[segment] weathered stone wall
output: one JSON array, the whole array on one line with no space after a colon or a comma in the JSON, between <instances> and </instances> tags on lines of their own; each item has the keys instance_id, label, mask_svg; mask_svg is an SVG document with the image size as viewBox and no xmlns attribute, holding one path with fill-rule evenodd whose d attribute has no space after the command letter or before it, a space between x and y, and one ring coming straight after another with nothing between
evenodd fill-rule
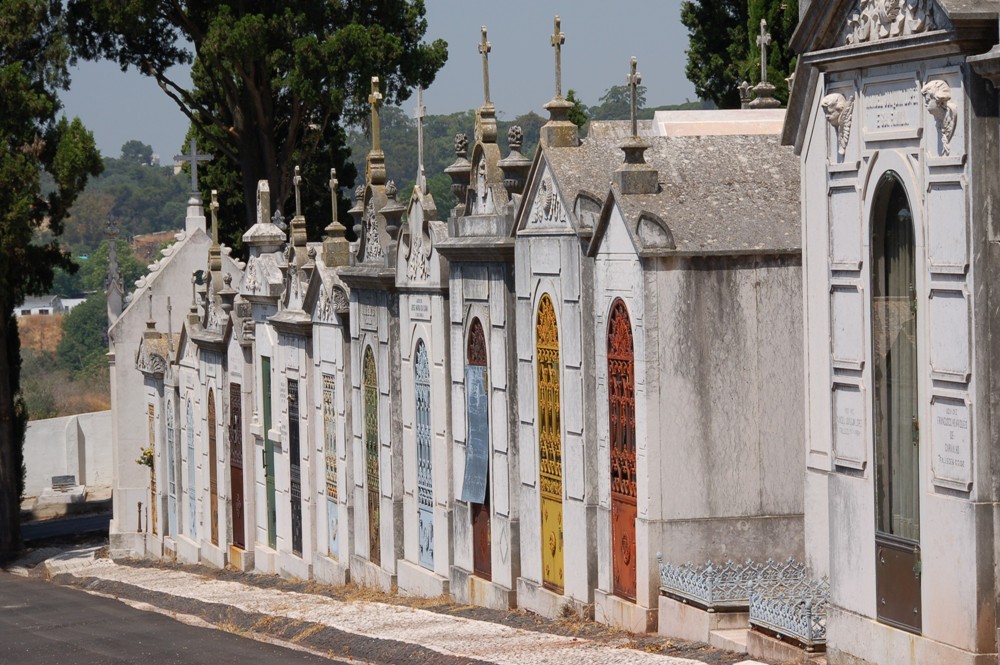
<instances>
[{"instance_id":1,"label":"weathered stone wall","mask_svg":"<svg viewBox=\"0 0 1000 665\"><path fill-rule=\"evenodd\" d=\"M24 496L38 496L43 489L51 487L52 477L58 475L74 475L78 484L90 486L112 486L112 411L103 411L29 422L24 443L25 485Z\"/></svg>"}]
</instances>

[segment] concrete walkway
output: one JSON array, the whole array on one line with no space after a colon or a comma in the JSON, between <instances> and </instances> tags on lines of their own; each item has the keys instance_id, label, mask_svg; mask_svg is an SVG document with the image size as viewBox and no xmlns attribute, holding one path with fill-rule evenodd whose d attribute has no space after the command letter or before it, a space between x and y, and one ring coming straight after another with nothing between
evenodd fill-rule
<instances>
[{"instance_id":1,"label":"concrete walkway","mask_svg":"<svg viewBox=\"0 0 1000 665\"><path fill-rule=\"evenodd\" d=\"M324 596L256 587L235 582L214 579L183 571L117 565L112 560L98 559L67 571L74 576L130 585L157 594L199 602L234 607L246 612L326 626L350 635L413 645L445 656L506 665L539 664L548 665L590 663L598 665L698 665L699 661L619 648L585 639L543 633L418 609L369 601L340 601Z\"/></svg>"}]
</instances>

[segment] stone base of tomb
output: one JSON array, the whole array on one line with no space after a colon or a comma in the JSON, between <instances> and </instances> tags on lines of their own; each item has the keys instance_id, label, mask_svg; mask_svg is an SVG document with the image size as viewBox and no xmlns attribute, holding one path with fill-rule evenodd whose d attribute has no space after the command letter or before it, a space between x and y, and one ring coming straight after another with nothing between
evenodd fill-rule
<instances>
[{"instance_id":1,"label":"stone base of tomb","mask_svg":"<svg viewBox=\"0 0 1000 665\"><path fill-rule=\"evenodd\" d=\"M125 558L144 558L146 555L146 534L140 533L115 533L112 525L112 529L109 538L109 554L112 559Z\"/></svg>"},{"instance_id":2,"label":"stone base of tomb","mask_svg":"<svg viewBox=\"0 0 1000 665\"><path fill-rule=\"evenodd\" d=\"M285 579L302 580L309 580L313 577L312 565L301 557L295 554L287 552L280 552L278 559L278 574Z\"/></svg>"},{"instance_id":3,"label":"stone base of tomb","mask_svg":"<svg viewBox=\"0 0 1000 665\"><path fill-rule=\"evenodd\" d=\"M708 611L661 594L658 603L658 621L657 632L664 636L686 640L710 643L712 632L719 631L745 629L749 626L749 611L722 612Z\"/></svg>"},{"instance_id":4,"label":"stone base of tomb","mask_svg":"<svg viewBox=\"0 0 1000 665\"><path fill-rule=\"evenodd\" d=\"M218 569L225 568L227 561L226 551L221 548L210 543L206 543L202 545L201 552L202 563Z\"/></svg>"},{"instance_id":5,"label":"stone base of tomb","mask_svg":"<svg viewBox=\"0 0 1000 665\"><path fill-rule=\"evenodd\" d=\"M319 556L314 560L313 567L313 575L315 580L320 583L335 586L341 586L347 584L350 580L350 571L349 567L346 563L324 556Z\"/></svg>"},{"instance_id":6,"label":"stone base of tomb","mask_svg":"<svg viewBox=\"0 0 1000 665\"><path fill-rule=\"evenodd\" d=\"M255 547L254 566L255 571L265 574L277 574L277 565L278 553L274 550L258 543Z\"/></svg>"},{"instance_id":7,"label":"stone base of tomb","mask_svg":"<svg viewBox=\"0 0 1000 665\"><path fill-rule=\"evenodd\" d=\"M594 608L592 604L582 602L550 590L535 581L521 577L517 579L518 606L548 618L557 618L572 614L585 619L594 619Z\"/></svg>"},{"instance_id":8,"label":"stone base of tomb","mask_svg":"<svg viewBox=\"0 0 1000 665\"><path fill-rule=\"evenodd\" d=\"M201 553L201 549L199 544L184 535L177 535L173 540L176 558L179 562L191 564L196 564L200 562Z\"/></svg>"},{"instance_id":9,"label":"stone base of tomb","mask_svg":"<svg viewBox=\"0 0 1000 665\"><path fill-rule=\"evenodd\" d=\"M747 639L746 651L750 657L758 659L781 663L785 665L792 665L820 663L826 663L824 655L805 651L794 644L754 630L749 630L746 635ZM902 662L900 661L885 661L889 662Z\"/></svg>"},{"instance_id":10,"label":"stone base of tomb","mask_svg":"<svg viewBox=\"0 0 1000 665\"><path fill-rule=\"evenodd\" d=\"M600 590L595 590L594 619L599 622L635 633L654 632L657 628L658 618L658 609L645 608L633 602Z\"/></svg>"},{"instance_id":11,"label":"stone base of tomb","mask_svg":"<svg viewBox=\"0 0 1000 665\"><path fill-rule=\"evenodd\" d=\"M230 566L242 572L248 571L254 569L254 552L245 550L235 545L230 545L228 558Z\"/></svg>"},{"instance_id":12,"label":"stone base of tomb","mask_svg":"<svg viewBox=\"0 0 1000 665\"><path fill-rule=\"evenodd\" d=\"M391 593L397 585L397 575L389 572L380 566L373 563L356 555L352 555L350 559L350 577L351 581L361 586L381 589L384 593Z\"/></svg>"},{"instance_id":13,"label":"stone base of tomb","mask_svg":"<svg viewBox=\"0 0 1000 665\"><path fill-rule=\"evenodd\" d=\"M831 605L827 609L827 662L831 665L878 665L882 663L892 663L896 665L921 665L929 663L939 663L951 665L996 665L997 653L974 653L900 630Z\"/></svg>"},{"instance_id":14,"label":"stone base of tomb","mask_svg":"<svg viewBox=\"0 0 1000 665\"><path fill-rule=\"evenodd\" d=\"M457 602L465 604L500 610L509 610L517 607L517 595L515 591L499 584L479 577L457 566L452 566L450 570L450 592Z\"/></svg>"},{"instance_id":15,"label":"stone base of tomb","mask_svg":"<svg viewBox=\"0 0 1000 665\"><path fill-rule=\"evenodd\" d=\"M449 580L420 565L402 559L397 562L398 587L401 594L431 598L449 594Z\"/></svg>"}]
</instances>

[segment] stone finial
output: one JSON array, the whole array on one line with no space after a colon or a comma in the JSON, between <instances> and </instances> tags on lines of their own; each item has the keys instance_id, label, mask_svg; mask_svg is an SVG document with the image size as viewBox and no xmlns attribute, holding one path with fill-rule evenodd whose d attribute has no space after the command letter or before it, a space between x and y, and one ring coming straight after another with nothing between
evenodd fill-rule
<instances>
[{"instance_id":1,"label":"stone finial","mask_svg":"<svg viewBox=\"0 0 1000 665\"><path fill-rule=\"evenodd\" d=\"M270 221L271 215L269 184L267 180L262 179L258 181L257 193L256 218L257 224L266 224Z\"/></svg>"},{"instance_id":2,"label":"stone finial","mask_svg":"<svg viewBox=\"0 0 1000 665\"><path fill-rule=\"evenodd\" d=\"M624 163L615 171L613 181L618 187L620 192L625 195L638 194L650 194L658 192L658 172L645 162L644 155L649 146L638 136L638 88L641 83L641 76L637 68L637 59L634 55L630 60L630 71L626 78L630 91L631 135L621 147L625 155Z\"/></svg>"},{"instance_id":3,"label":"stone finial","mask_svg":"<svg viewBox=\"0 0 1000 665\"><path fill-rule=\"evenodd\" d=\"M355 189L355 202L353 207L348 211L354 220L353 231L356 238L360 239L362 232L362 217L364 213L364 206L365 204L364 197L366 189L365 185L358 185Z\"/></svg>"},{"instance_id":4,"label":"stone finial","mask_svg":"<svg viewBox=\"0 0 1000 665\"><path fill-rule=\"evenodd\" d=\"M306 262L305 249L307 242L306 220L301 211L301 195L300 190L302 179L300 172L300 168L297 164L294 168L294 175L292 180L295 193L295 198L296 212L291 221L291 237L292 245L295 249L294 256L296 266L300 267Z\"/></svg>"},{"instance_id":5,"label":"stone finial","mask_svg":"<svg viewBox=\"0 0 1000 665\"><path fill-rule=\"evenodd\" d=\"M294 175L292 180L295 193L296 216L301 216L301 195L300 188L302 180L300 173L300 168L298 164L294 168Z\"/></svg>"},{"instance_id":6,"label":"stone finial","mask_svg":"<svg viewBox=\"0 0 1000 665\"><path fill-rule=\"evenodd\" d=\"M275 226L282 231L287 230L287 225L284 220L284 217L280 210L281 209L276 209L271 217L271 224Z\"/></svg>"},{"instance_id":7,"label":"stone finial","mask_svg":"<svg viewBox=\"0 0 1000 665\"><path fill-rule=\"evenodd\" d=\"M540 144L545 147L573 147L579 145L579 128L569 120L569 111L573 108L573 104L562 97L562 88L561 51L566 39L565 35L561 30L561 19L557 14L554 18L554 27L550 42L555 51L555 97L543 107L550 112L550 120L540 129Z\"/></svg>"},{"instance_id":8,"label":"stone finial","mask_svg":"<svg viewBox=\"0 0 1000 665\"><path fill-rule=\"evenodd\" d=\"M385 187L385 194L387 198L387 203L379 212L385 220L386 224L386 231L394 242L396 241L400 228L400 221L402 216L405 212L405 208L400 204L397 198L398 193L398 189L394 181L389 180Z\"/></svg>"},{"instance_id":9,"label":"stone finial","mask_svg":"<svg viewBox=\"0 0 1000 665\"><path fill-rule=\"evenodd\" d=\"M423 95L422 86L417 86L417 101L414 115L417 125L417 129L418 149L417 153L418 159L418 169L416 181L416 187L422 192L427 192L426 180L424 170L424 143L423 120L427 114L427 110L423 103Z\"/></svg>"},{"instance_id":10,"label":"stone finial","mask_svg":"<svg viewBox=\"0 0 1000 665\"><path fill-rule=\"evenodd\" d=\"M378 185L385 183L386 173L384 155L381 148L380 131L380 110L383 100L383 96L380 91L378 77L371 77L371 93L368 99L371 106L372 117L371 121L372 141L372 148L368 155L366 162L366 179L369 184Z\"/></svg>"},{"instance_id":11,"label":"stone finial","mask_svg":"<svg viewBox=\"0 0 1000 665\"><path fill-rule=\"evenodd\" d=\"M218 213L219 207L217 190L212 189L211 192L210 210L212 223L212 244L209 250L209 270L215 272L222 270L221 252L221 248L219 244L219 234Z\"/></svg>"},{"instance_id":12,"label":"stone finial","mask_svg":"<svg viewBox=\"0 0 1000 665\"><path fill-rule=\"evenodd\" d=\"M641 75L637 69L637 58L632 56L630 62L630 72L627 77L627 82L630 92L630 103L631 135L634 138L638 138L638 88L641 83Z\"/></svg>"},{"instance_id":13,"label":"stone finial","mask_svg":"<svg viewBox=\"0 0 1000 665\"><path fill-rule=\"evenodd\" d=\"M519 152L523 144L523 129L518 125L512 125L508 130L507 139L508 137L508 144L511 150Z\"/></svg>"},{"instance_id":14,"label":"stone finial","mask_svg":"<svg viewBox=\"0 0 1000 665\"><path fill-rule=\"evenodd\" d=\"M737 88L739 92L741 105L741 109L745 110L749 108L749 105L752 99L751 90L752 87L748 81L744 80Z\"/></svg>"},{"instance_id":15,"label":"stone finial","mask_svg":"<svg viewBox=\"0 0 1000 665\"><path fill-rule=\"evenodd\" d=\"M464 133L457 133L455 136L454 143L456 155L461 158L466 158L468 150L468 136Z\"/></svg>"},{"instance_id":16,"label":"stone finial","mask_svg":"<svg viewBox=\"0 0 1000 665\"><path fill-rule=\"evenodd\" d=\"M325 237L323 241L323 262L328 267L347 265L349 261L349 245L345 237L346 228L340 223L338 213L338 196L339 186L335 169L331 168L329 184L331 196L332 221L325 229Z\"/></svg>"},{"instance_id":17,"label":"stone finial","mask_svg":"<svg viewBox=\"0 0 1000 665\"><path fill-rule=\"evenodd\" d=\"M767 67L768 49L772 41L772 37L767 28L766 20L762 18L760 22L760 33L756 39L757 46L760 48L761 56L761 83L768 83L768 71Z\"/></svg>"},{"instance_id":18,"label":"stone finial","mask_svg":"<svg viewBox=\"0 0 1000 665\"><path fill-rule=\"evenodd\" d=\"M488 58L491 51L491 44L487 38L487 28L484 24L481 28L481 41L479 45L478 50L482 57L483 65L484 104L484 106L492 106L490 95L489 74L489 65Z\"/></svg>"},{"instance_id":19,"label":"stone finial","mask_svg":"<svg viewBox=\"0 0 1000 665\"><path fill-rule=\"evenodd\" d=\"M184 155L175 155L174 159L178 162L189 162L191 170L191 194L198 194L200 191L198 187L198 163L210 161L214 156L211 154L199 154L197 151L196 139L192 137L189 142L189 152Z\"/></svg>"},{"instance_id":20,"label":"stone finial","mask_svg":"<svg viewBox=\"0 0 1000 665\"><path fill-rule=\"evenodd\" d=\"M509 129L507 135L510 153L507 157L500 161L498 165L504 173L504 185L510 195L522 193L526 182L527 173L531 166L531 160L527 158L520 152L523 142L523 129L517 125L512 125Z\"/></svg>"},{"instance_id":21,"label":"stone finial","mask_svg":"<svg viewBox=\"0 0 1000 665\"><path fill-rule=\"evenodd\" d=\"M760 19L760 33L756 40L761 53L761 82L753 88L756 98L747 106L752 109L765 109L780 108L780 102L774 98L775 88L768 80L767 61L767 52L773 38L767 29L766 20Z\"/></svg>"},{"instance_id":22,"label":"stone finial","mask_svg":"<svg viewBox=\"0 0 1000 665\"><path fill-rule=\"evenodd\" d=\"M555 55L555 99L562 99L561 62L561 48L565 41L565 35L561 30L561 20L559 15L554 16L554 27L553 34L550 39L550 43L554 47Z\"/></svg>"},{"instance_id":23,"label":"stone finial","mask_svg":"<svg viewBox=\"0 0 1000 665\"><path fill-rule=\"evenodd\" d=\"M470 172L471 165L467 158L468 150L468 136L464 133L459 133L455 135L454 143L456 155L456 161L446 168L445 172L452 180L452 191L458 201L460 206L464 204L469 182Z\"/></svg>"}]
</instances>

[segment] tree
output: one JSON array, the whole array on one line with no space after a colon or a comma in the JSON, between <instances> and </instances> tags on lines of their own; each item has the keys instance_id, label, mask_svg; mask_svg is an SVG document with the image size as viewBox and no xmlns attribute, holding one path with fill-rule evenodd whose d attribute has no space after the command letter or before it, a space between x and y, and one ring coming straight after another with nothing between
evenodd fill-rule
<instances>
[{"instance_id":1,"label":"tree","mask_svg":"<svg viewBox=\"0 0 1000 665\"><path fill-rule=\"evenodd\" d=\"M789 90L786 79L795 71L796 56L790 45L790 40L799 22L798 0L749 0L748 35L749 52L744 69L749 71L749 82L760 83L760 47L758 43L761 19L766 20L771 39L768 51L768 80L776 89L774 97L787 104Z\"/></svg>"},{"instance_id":2,"label":"tree","mask_svg":"<svg viewBox=\"0 0 1000 665\"><path fill-rule=\"evenodd\" d=\"M20 548L19 510L23 483L22 446L27 415L20 393L20 349L17 322L11 312L29 294L44 293L51 285L55 266L72 269L69 259L56 242L71 204L90 176L99 173L102 165L92 137L79 120L59 117L61 107L56 93L69 85L67 62L69 57L60 0L6 0L0 4L0 128L0 246L0 560L12 558ZM41 189L42 172L51 176L51 188ZM40 242L37 233L46 226L49 239Z\"/></svg>"},{"instance_id":3,"label":"tree","mask_svg":"<svg viewBox=\"0 0 1000 665\"><path fill-rule=\"evenodd\" d=\"M684 0L681 4L681 21L688 29L690 40L687 55L686 76L693 83L700 98L713 101L719 108L740 108L740 100L738 87L745 75L742 69L746 61L749 47L748 24L748 8L746 0Z\"/></svg>"},{"instance_id":4,"label":"tree","mask_svg":"<svg viewBox=\"0 0 1000 665\"><path fill-rule=\"evenodd\" d=\"M301 164L303 175L303 201L311 204L307 216L313 238L329 221L326 187L330 167L336 167L341 185L350 186L356 175L348 160L342 123L360 123L367 117L371 76L379 76L385 104L406 100L415 85L429 86L447 58L447 44L440 39L428 44L422 42L427 27L423 0L383 0L377 3L294 0L226 4L201 0L175 4L152 0L68 0L72 39L86 59L111 58L124 70L131 67L152 78L191 120L191 134L215 154L215 160L203 169L203 196L212 188L219 189L223 230L235 235L254 222L257 180L268 179L273 207L285 209L291 197L293 167ZM170 77L169 66L191 63L192 87L186 88Z\"/></svg>"},{"instance_id":5,"label":"tree","mask_svg":"<svg viewBox=\"0 0 1000 665\"><path fill-rule=\"evenodd\" d=\"M102 291L97 291L62 317L62 336L55 354L60 365L78 376L100 369L108 364L105 357L108 347L108 332L107 297Z\"/></svg>"},{"instance_id":6,"label":"tree","mask_svg":"<svg viewBox=\"0 0 1000 665\"><path fill-rule=\"evenodd\" d=\"M588 112L591 120L628 120L631 116L631 91L628 85L617 85L610 87L600 99L601 105L588 108ZM637 109L641 111L645 105L646 86L638 85L637 90Z\"/></svg>"},{"instance_id":7,"label":"tree","mask_svg":"<svg viewBox=\"0 0 1000 665\"><path fill-rule=\"evenodd\" d=\"M569 102L573 103L573 107L569 111L569 120L582 129L588 120L588 116L587 107L576 96L576 91L573 89L569 89L566 99Z\"/></svg>"},{"instance_id":8,"label":"tree","mask_svg":"<svg viewBox=\"0 0 1000 665\"><path fill-rule=\"evenodd\" d=\"M128 162L145 166L151 164L152 160L153 151L152 147L137 140L133 139L126 142L121 149L121 159Z\"/></svg>"}]
</instances>

